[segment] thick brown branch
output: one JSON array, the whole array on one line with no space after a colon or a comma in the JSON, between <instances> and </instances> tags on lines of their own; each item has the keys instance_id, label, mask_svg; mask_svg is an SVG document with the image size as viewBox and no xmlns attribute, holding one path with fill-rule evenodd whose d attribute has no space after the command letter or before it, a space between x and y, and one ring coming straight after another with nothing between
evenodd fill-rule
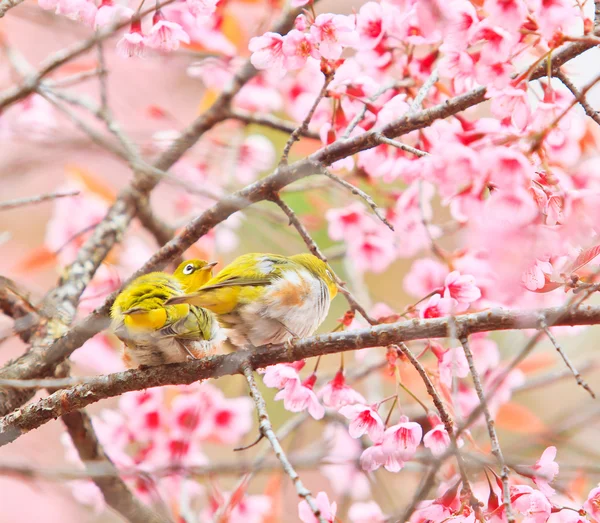
<instances>
[{"instance_id":1,"label":"thick brown branch","mask_svg":"<svg viewBox=\"0 0 600 523\"><path fill-rule=\"evenodd\" d=\"M107 504L132 523L163 523L170 520L160 516L138 500L132 493L119 475L118 471L100 444L93 429L89 416L83 411L65 414L62 419L77 450L88 471L93 472L95 463L100 463L110 473L102 476L92 476L93 481L101 491Z\"/></svg>"},{"instance_id":2,"label":"thick brown branch","mask_svg":"<svg viewBox=\"0 0 600 523\"><path fill-rule=\"evenodd\" d=\"M22 434L66 413L74 411L106 398L117 396L129 391L164 385L189 384L202 379L215 378L239 373L242 362L248 360L254 369L280 363L291 362L320 355L330 354L370 347L381 347L418 339L439 338L467 335L472 333L513 329L531 329L539 326L540 317L557 318L552 325L592 325L600 323L600 306L584 306L574 309L570 305L542 310L524 311L499 309L461 316L452 319L442 318L423 320L414 320L374 326L369 328L325 334L291 341L286 344L217 356L192 362L132 370L94 378L83 384L57 392L35 403L20 409L0 419L0 445L8 444ZM471 423L478 416L474 413L466 423Z\"/></svg>"}]
</instances>

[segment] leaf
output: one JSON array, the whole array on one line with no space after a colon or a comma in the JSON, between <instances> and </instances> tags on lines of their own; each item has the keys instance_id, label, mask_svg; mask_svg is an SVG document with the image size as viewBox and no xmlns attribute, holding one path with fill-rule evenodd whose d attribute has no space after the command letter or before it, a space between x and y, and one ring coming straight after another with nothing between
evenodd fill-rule
<instances>
[{"instance_id":1,"label":"leaf","mask_svg":"<svg viewBox=\"0 0 600 523\"><path fill-rule=\"evenodd\" d=\"M45 245L34 248L16 263L14 270L18 273L25 273L49 267L55 264L57 260L56 254L48 249Z\"/></svg>"},{"instance_id":2,"label":"leaf","mask_svg":"<svg viewBox=\"0 0 600 523\"><path fill-rule=\"evenodd\" d=\"M590 262L600 254L600 244L595 246L587 249L582 250L573 263L569 271L574 272L581 268Z\"/></svg>"},{"instance_id":3,"label":"leaf","mask_svg":"<svg viewBox=\"0 0 600 523\"><path fill-rule=\"evenodd\" d=\"M526 375L554 367L556 364L556 359L554 353L548 352L541 352L528 357L516 367Z\"/></svg>"},{"instance_id":4,"label":"leaf","mask_svg":"<svg viewBox=\"0 0 600 523\"><path fill-rule=\"evenodd\" d=\"M114 202L116 198L116 193L114 189L102 179L89 171L76 165L67 165L65 169L67 176L83 185L84 188L97 196L110 203Z\"/></svg>"},{"instance_id":5,"label":"leaf","mask_svg":"<svg viewBox=\"0 0 600 523\"><path fill-rule=\"evenodd\" d=\"M547 428L543 421L538 417L528 408L522 405L512 402L501 405L496 418L496 425L503 429L518 433L537 434L545 432Z\"/></svg>"}]
</instances>

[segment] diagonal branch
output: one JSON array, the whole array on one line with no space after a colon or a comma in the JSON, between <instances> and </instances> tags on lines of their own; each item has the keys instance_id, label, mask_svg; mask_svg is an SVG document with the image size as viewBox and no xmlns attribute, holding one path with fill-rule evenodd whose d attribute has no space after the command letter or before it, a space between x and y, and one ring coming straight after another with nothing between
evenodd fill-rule
<instances>
[{"instance_id":1,"label":"diagonal branch","mask_svg":"<svg viewBox=\"0 0 600 523\"><path fill-rule=\"evenodd\" d=\"M60 192L44 194L36 196L22 198L0 202L0 211L6 210L38 203L54 200L60 198L76 196L80 194L80 191L69 191L65 192Z\"/></svg>"},{"instance_id":2,"label":"diagonal branch","mask_svg":"<svg viewBox=\"0 0 600 523\"><path fill-rule=\"evenodd\" d=\"M268 414L265 401L256 384L253 373L253 369L248 360L242 363L241 370L247 381L250 390L250 394L255 404L257 410L261 434L265 436L271 445L276 456L279 460L285 473L290 477L299 497L303 499L307 502L315 517L321 523L326 523L310 491L305 487L296 471L286 455L282 447L273 430Z\"/></svg>"},{"instance_id":3,"label":"diagonal branch","mask_svg":"<svg viewBox=\"0 0 600 523\"><path fill-rule=\"evenodd\" d=\"M559 70L554 74L572 94L582 107L587 115L592 119L600 126L600 115L598 111L594 110L588 101L584 93L579 92L577 88L566 75L563 71Z\"/></svg>"},{"instance_id":4,"label":"diagonal branch","mask_svg":"<svg viewBox=\"0 0 600 523\"><path fill-rule=\"evenodd\" d=\"M479 374L476 368L472 352L471 352L467 336L461 336L460 341L463 348L469 367L475 388L478 397L485 417L491 444L491 450L497 460L501 470L501 476L503 487L503 502L505 507L507 520L510 523L516 521L512 509L510 496L509 479L509 470L504 458L496 431L495 424L490 412Z\"/></svg>"}]
</instances>

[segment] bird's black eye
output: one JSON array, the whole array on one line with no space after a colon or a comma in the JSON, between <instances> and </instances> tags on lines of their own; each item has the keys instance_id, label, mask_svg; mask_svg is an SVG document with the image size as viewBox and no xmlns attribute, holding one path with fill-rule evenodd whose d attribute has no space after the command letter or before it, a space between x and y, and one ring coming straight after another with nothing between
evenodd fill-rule
<instances>
[{"instance_id":1,"label":"bird's black eye","mask_svg":"<svg viewBox=\"0 0 600 523\"><path fill-rule=\"evenodd\" d=\"M183 270L183 274L187 275L191 274L194 270L194 268L193 264L189 264L185 266Z\"/></svg>"}]
</instances>

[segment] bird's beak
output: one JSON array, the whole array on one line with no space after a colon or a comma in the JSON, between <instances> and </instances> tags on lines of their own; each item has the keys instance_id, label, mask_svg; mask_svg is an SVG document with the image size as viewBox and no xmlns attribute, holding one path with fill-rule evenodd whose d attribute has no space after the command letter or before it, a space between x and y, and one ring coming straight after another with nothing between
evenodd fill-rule
<instances>
[{"instance_id":1,"label":"bird's beak","mask_svg":"<svg viewBox=\"0 0 600 523\"><path fill-rule=\"evenodd\" d=\"M207 263L204 267L203 267L200 269L201 271L210 270L219 263L217 262L219 261L215 261Z\"/></svg>"}]
</instances>

